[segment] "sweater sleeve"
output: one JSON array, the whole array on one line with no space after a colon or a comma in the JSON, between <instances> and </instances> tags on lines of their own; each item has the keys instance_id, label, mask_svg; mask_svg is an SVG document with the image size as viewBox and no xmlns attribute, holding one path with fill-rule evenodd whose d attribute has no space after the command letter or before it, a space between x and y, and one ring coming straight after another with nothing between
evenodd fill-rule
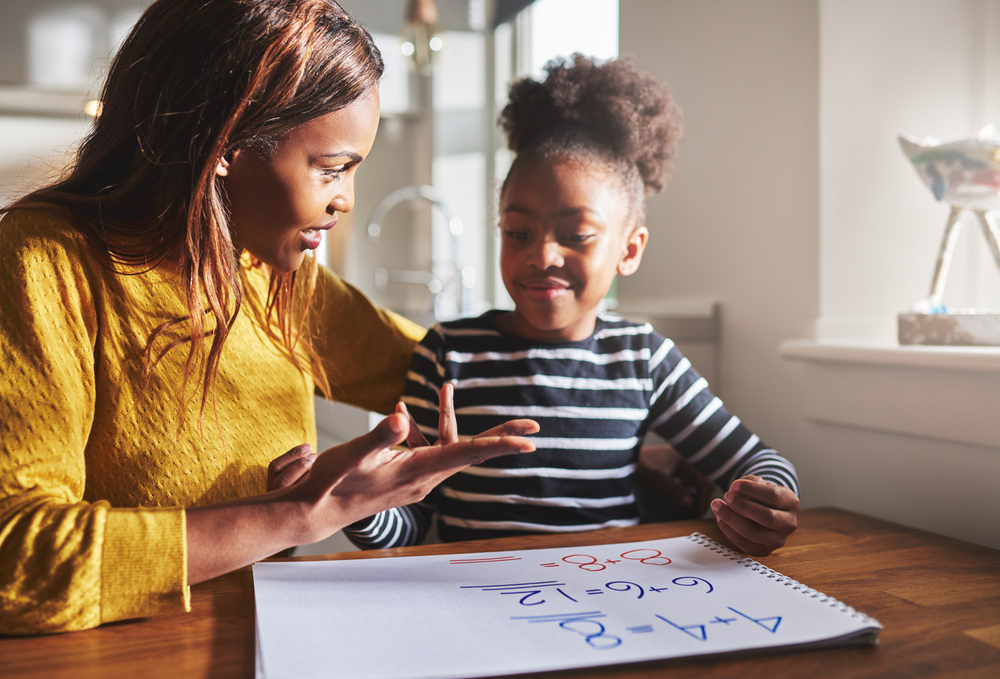
<instances>
[{"instance_id":1,"label":"sweater sleeve","mask_svg":"<svg viewBox=\"0 0 1000 679\"><path fill-rule=\"evenodd\" d=\"M324 361L335 399L363 408L382 413L391 413L403 390L407 370L415 344L427 333L424 328L392 312L375 305L355 288L324 267L320 267L315 294L311 309L311 319L314 347Z\"/></svg>"},{"instance_id":2,"label":"sweater sleeve","mask_svg":"<svg viewBox=\"0 0 1000 679\"><path fill-rule=\"evenodd\" d=\"M661 436L711 480L726 490L735 479L754 474L766 480L790 489L799 495L798 475L791 463L765 444L736 417L727 411L721 400L710 392L706 381L669 339L653 335L654 340L649 367L654 386L650 414L650 428Z\"/></svg>"},{"instance_id":3,"label":"sweater sleeve","mask_svg":"<svg viewBox=\"0 0 1000 679\"><path fill-rule=\"evenodd\" d=\"M100 336L98 313L101 271L79 239L55 221L33 213L14 212L0 222L0 392L0 635L68 631L92 627L104 622L187 609L185 517L182 508L152 509L117 509L102 501L83 502L86 481L86 450L95 411L95 349Z\"/></svg>"}]
</instances>

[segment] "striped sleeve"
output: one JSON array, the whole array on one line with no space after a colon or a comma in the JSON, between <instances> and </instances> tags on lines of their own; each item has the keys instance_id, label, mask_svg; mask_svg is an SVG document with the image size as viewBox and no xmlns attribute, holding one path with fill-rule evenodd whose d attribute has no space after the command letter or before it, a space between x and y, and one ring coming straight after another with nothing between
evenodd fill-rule
<instances>
[{"instance_id":1,"label":"striped sleeve","mask_svg":"<svg viewBox=\"0 0 1000 679\"><path fill-rule=\"evenodd\" d=\"M429 527L433 510L422 502L402 507L387 510L343 528L344 534L360 549L366 550L417 545L422 543Z\"/></svg>"},{"instance_id":2,"label":"striped sleeve","mask_svg":"<svg viewBox=\"0 0 1000 679\"><path fill-rule=\"evenodd\" d=\"M752 474L790 489L798 495L799 487L796 471L791 463L761 441L710 392L707 382L669 340L652 334L653 344L649 367L654 386L650 406L650 429L660 435L711 480L726 490L735 479Z\"/></svg>"}]
</instances>

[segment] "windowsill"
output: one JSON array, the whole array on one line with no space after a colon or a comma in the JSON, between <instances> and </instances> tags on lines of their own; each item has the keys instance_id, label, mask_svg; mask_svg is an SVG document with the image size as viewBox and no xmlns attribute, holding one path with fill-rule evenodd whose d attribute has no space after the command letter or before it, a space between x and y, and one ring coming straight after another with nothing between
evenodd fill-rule
<instances>
[{"instance_id":1,"label":"windowsill","mask_svg":"<svg viewBox=\"0 0 1000 679\"><path fill-rule=\"evenodd\" d=\"M995 416L1000 397L1000 347L899 346L890 342L866 341L816 341L794 340L784 342L779 350L783 358L804 363L804 410L807 420L819 424L998 449L1000 440L1000 420Z\"/></svg>"},{"instance_id":2,"label":"windowsill","mask_svg":"<svg viewBox=\"0 0 1000 679\"><path fill-rule=\"evenodd\" d=\"M779 354L785 359L811 362L892 366L943 370L984 372L1000 372L1000 347L900 345L890 341L868 340L789 340L782 343Z\"/></svg>"}]
</instances>

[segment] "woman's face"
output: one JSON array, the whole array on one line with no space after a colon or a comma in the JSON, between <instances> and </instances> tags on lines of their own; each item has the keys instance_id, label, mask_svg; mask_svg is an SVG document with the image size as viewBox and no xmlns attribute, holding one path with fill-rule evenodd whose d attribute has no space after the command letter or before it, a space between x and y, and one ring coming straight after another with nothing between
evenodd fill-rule
<instances>
[{"instance_id":1,"label":"woman's face","mask_svg":"<svg viewBox=\"0 0 1000 679\"><path fill-rule=\"evenodd\" d=\"M354 206L354 181L357 168L370 152L379 123L379 98L377 88L371 88L370 92L344 108L311 120L285 134L265 157L252 149L236 149L231 158L220 162L216 173L223 177L231 215L232 236L237 249L245 250L274 269L286 272L294 271L302 264L306 251L318 248L322 241L322 232L336 226L339 213L349 212Z\"/></svg>"}]
</instances>

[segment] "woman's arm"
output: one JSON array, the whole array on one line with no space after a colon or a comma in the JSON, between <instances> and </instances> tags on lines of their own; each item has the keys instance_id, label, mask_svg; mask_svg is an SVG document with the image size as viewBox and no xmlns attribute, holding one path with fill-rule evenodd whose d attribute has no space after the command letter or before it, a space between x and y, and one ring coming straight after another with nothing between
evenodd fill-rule
<instances>
[{"instance_id":1,"label":"woman's arm","mask_svg":"<svg viewBox=\"0 0 1000 679\"><path fill-rule=\"evenodd\" d=\"M19 211L5 215L0 223L0 408L0 634L59 632L93 627L103 622L184 609L187 599L184 577L184 516L182 508L114 508L98 498L84 498L92 483L87 473L91 465L104 463L107 474L118 480L129 476L129 460L100 458L89 445L99 396L97 377L107 366L97 366L100 329L97 309L108 300L100 278L105 270L91 258L80 237L59 221L34 213Z\"/></svg>"}]
</instances>

